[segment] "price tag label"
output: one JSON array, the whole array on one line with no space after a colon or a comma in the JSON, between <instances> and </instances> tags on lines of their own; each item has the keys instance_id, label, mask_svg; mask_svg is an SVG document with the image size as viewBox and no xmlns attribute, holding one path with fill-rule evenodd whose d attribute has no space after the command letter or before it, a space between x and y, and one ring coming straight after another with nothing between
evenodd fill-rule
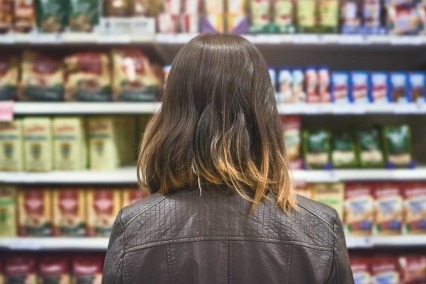
<instances>
[{"instance_id":1,"label":"price tag label","mask_svg":"<svg viewBox=\"0 0 426 284\"><path fill-rule=\"evenodd\" d=\"M14 114L14 102L12 101L2 101L4 102L0 102L0 121L3 122L9 122L13 120Z\"/></svg>"}]
</instances>

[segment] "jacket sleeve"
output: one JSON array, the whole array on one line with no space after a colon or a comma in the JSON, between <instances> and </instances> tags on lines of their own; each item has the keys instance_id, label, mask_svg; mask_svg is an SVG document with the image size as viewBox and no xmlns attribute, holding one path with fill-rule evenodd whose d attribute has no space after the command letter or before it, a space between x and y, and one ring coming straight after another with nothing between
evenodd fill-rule
<instances>
[{"instance_id":1,"label":"jacket sleeve","mask_svg":"<svg viewBox=\"0 0 426 284\"><path fill-rule=\"evenodd\" d=\"M114 223L109 241L109 243L105 259L103 273L102 284L119 284L123 283L122 280L121 273L124 254L124 242L123 244L124 227L121 221L121 217L122 211L120 211Z\"/></svg>"},{"instance_id":2,"label":"jacket sleeve","mask_svg":"<svg viewBox=\"0 0 426 284\"><path fill-rule=\"evenodd\" d=\"M339 217L336 212L336 215L334 225L334 235L335 239L334 243L333 260L332 269L328 284L353 284L354 280L350 264L349 256L346 244L345 238L341 221Z\"/></svg>"}]
</instances>

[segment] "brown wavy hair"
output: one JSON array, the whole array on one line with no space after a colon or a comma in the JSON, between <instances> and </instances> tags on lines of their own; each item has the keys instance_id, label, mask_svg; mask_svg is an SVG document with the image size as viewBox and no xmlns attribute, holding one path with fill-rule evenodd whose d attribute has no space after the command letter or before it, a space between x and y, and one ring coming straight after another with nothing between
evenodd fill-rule
<instances>
[{"instance_id":1,"label":"brown wavy hair","mask_svg":"<svg viewBox=\"0 0 426 284\"><path fill-rule=\"evenodd\" d=\"M203 184L227 185L253 204L253 211L268 193L275 195L277 205L285 211L297 208L289 171L288 162L274 94L274 90L265 60L256 47L240 36L224 34L201 34L190 41L180 50L173 62L167 81L161 109L152 119L148 125L141 145L138 163L138 179L142 189L146 191L166 194L172 191L190 187L201 189Z\"/></svg>"}]
</instances>

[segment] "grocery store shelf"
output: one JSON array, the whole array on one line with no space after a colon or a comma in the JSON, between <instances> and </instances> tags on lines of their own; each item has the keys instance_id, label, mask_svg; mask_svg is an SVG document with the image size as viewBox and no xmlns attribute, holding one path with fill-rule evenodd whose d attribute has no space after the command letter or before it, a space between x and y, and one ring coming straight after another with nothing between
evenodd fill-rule
<instances>
[{"instance_id":1,"label":"grocery store shelf","mask_svg":"<svg viewBox=\"0 0 426 284\"><path fill-rule=\"evenodd\" d=\"M0 172L0 183L21 184L114 184L132 184L136 183L136 169L133 167L119 169L108 171L96 171L92 170L68 172L63 172L57 171L42 173L10 172ZM340 170L293 170L293 177L295 181L314 182L364 181L405 181L426 180L426 168L419 168L415 169L395 169L391 170L383 169L362 169Z\"/></svg>"},{"instance_id":2,"label":"grocery store shelf","mask_svg":"<svg viewBox=\"0 0 426 284\"><path fill-rule=\"evenodd\" d=\"M108 243L108 238L53 238L0 238L0 250L31 250L35 251L40 250L106 250ZM348 248L353 249L359 248L386 247L426 247L426 236L405 236L377 237L347 237L346 240Z\"/></svg>"},{"instance_id":3,"label":"grocery store shelf","mask_svg":"<svg viewBox=\"0 0 426 284\"><path fill-rule=\"evenodd\" d=\"M27 115L84 114L149 114L157 112L162 103L136 102L131 103L125 102L95 103L97 102L89 103L68 102L58 103L18 102L14 104L14 113L17 115ZM280 114L320 115L352 115L375 114L426 114L426 104L337 104L279 104L278 109Z\"/></svg>"}]
</instances>

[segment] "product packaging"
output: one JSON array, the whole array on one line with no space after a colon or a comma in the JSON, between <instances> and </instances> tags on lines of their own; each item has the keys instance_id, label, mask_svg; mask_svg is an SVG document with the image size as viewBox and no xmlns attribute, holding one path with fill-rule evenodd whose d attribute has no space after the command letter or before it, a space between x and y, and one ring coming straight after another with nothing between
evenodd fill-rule
<instances>
[{"instance_id":1,"label":"product packaging","mask_svg":"<svg viewBox=\"0 0 426 284\"><path fill-rule=\"evenodd\" d=\"M11 30L13 22L13 0L2 0L0 3L0 34L4 34L9 32Z\"/></svg>"},{"instance_id":2,"label":"product packaging","mask_svg":"<svg viewBox=\"0 0 426 284\"><path fill-rule=\"evenodd\" d=\"M45 254L40 257L38 261L38 277L39 283L49 283L54 282L60 284L66 284L70 283L69 259L68 259L67 255L55 253L56 254Z\"/></svg>"},{"instance_id":3,"label":"product packaging","mask_svg":"<svg viewBox=\"0 0 426 284\"><path fill-rule=\"evenodd\" d=\"M122 194L122 201L121 208L132 204L148 196L148 193L142 191L136 188L132 188L130 189L125 189L120 191Z\"/></svg>"},{"instance_id":4,"label":"product packaging","mask_svg":"<svg viewBox=\"0 0 426 284\"><path fill-rule=\"evenodd\" d=\"M37 22L39 31L46 33L58 33L63 32L66 24L68 5L68 1L60 0L42 0L37 2Z\"/></svg>"},{"instance_id":5,"label":"product packaging","mask_svg":"<svg viewBox=\"0 0 426 284\"><path fill-rule=\"evenodd\" d=\"M292 77L292 93L293 97L296 102L306 102L306 94L304 90L305 82L305 78L303 70L299 68L294 68L291 73Z\"/></svg>"},{"instance_id":6,"label":"product packaging","mask_svg":"<svg viewBox=\"0 0 426 284\"><path fill-rule=\"evenodd\" d=\"M402 283L400 281L400 275L398 262L398 258L394 256L388 255L390 256L373 257L371 260L372 283L384 283L382 282L396 284Z\"/></svg>"},{"instance_id":7,"label":"product packaging","mask_svg":"<svg viewBox=\"0 0 426 284\"><path fill-rule=\"evenodd\" d=\"M302 168L301 141L301 121L299 116L282 116L281 119L283 129L284 139L286 146L287 155L290 162L291 168Z\"/></svg>"},{"instance_id":8,"label":"product packaging","mask_svg":"<svg viewBox=\"0 0 426 284\"><path fill-rule=\"evenodd\" d=\"M12 100L16 98L19 73L18 59L16 57L7 55L0 55L0 100ZM1 3L0 6L1 8Z\"/></svg>"},{"instance_id":9,"label":"product packaging","mask_svg":"<svg viewBox=\"0 0 426 284\"><path fill-rule=\"evenodd\" d=\"M306 68L305 73L305 80L304 78L306 96L308 104L309 103L316 103L320 102L320 97L318 91L318 76L316 68L312 66Z\"/></svg>"},{"instance_id":10,"label":"product packaging","mask_svg":"<svg viewBox=\"0 0 426 284\"><path fill-rule=\"evenodd\" d=\"M33 31L35 26L36 14L35 12L36 0L14 0L14 33L29 33Z\"/></svg>"},{"instance_id":11,"label":"product packaging","mask_svg":"<svg viewBox=\"0 0 426 284\"><path fill-rule=\"evenodd\" d=\"M131 1L125 0L104 0L103 2L103 6L104 16L109 17L129 17L131 14Z\"/></svg>"},{"instance_id":12,"label":"product packaging","mask_svg":"<svg viewBox=\"0 0 426 284\"><path fill-rule=\"evenodd\" d=\"M19 218L18 226L19 236L25 236L46 237L52 235L52 200L51 191L46 189L30 188L26 188L19 191L18 202L19 210L18 214Z\"/></svg>"},{"instance_id":13,"label":"product packaging","mask_svg":"<svg viewBox=\"0 0 426 284\"><path fill-rule=\"evenodd\" d=\"M314 131L303 131L303 146L304 160L307 168L327 168L330 164L330 152L331 148L330 143L330 135L329 131L325 130L318 130Z\"/></svg>"},{"instance_id":14,"label":"product packaging","mask_svg":"<svg viewBox=\"0 0 426 284\"><path fill-rule=\"evenodd\" d=\"M370 86L369 74L368 72L360 71L354 71L356 72L351 72L351 84L350 97L352 101L352 102L356 103L365 104L370 102L369 97L369 84Z\"/></svg>"},{"instance_id":15,"label":"product packaging","mask_svg":"<svg viewBox=\"0 0 426 284\"><path fill-rule=\"evenodd\" d=\"M76 237L87 236L87 213L86 191L77 189L60 188L62 189L53 190L53 212L54 234L55 236Z\"/></svg>"},{"instance_id":16,"label":"product packaging","mask_svg":"<svg viewBox=\"0 0 426 284\"><path fill-rule=\"evenodd\" d=\"M411 234L426 234L426 184L423 183L407 184L403 191L404 199L404 208L405 214L404 229L404 233Z\"/></svg>"},{"instance_id":17,"label":"product packaging","mask_svg":"<svg viewBox=\"0 0 426 284\"><path fill-rule=\"evenodd\" d=\"M350 260L350 262L354 280L355 284L368 284L372 283L371 280L370 262L368 257L358 256L352 257L351 255Z\"/></svg>"},{"instance_id":18,"label":"product packaging","mask_svg":"<svg viewBox=\"0 0 426 284\"><path fill-rule=\"evenodd\" d=\"M271 0L259 0L257 1L249 1L250 13L250 26L249 31L252 33L266 33L270 31L271 27L272 19L270 11L271 5Z\"/></svg>"},{"instance_id":19,"label":"product packaging","mask_svg":"<svg viewBox=\"0 0 426 284\"><path fill-rule=\"evenodd\" d=\"M296 29L294 16L295 14L295 2L291 0L273 0L273 22L276 27L278 33L294 33Z\"/></svg>"},{"instance_id":20,"label":"product packaging","mask_svg":"<svg viewBox=\"0 0 426 284\"><path fill-rule=\"evenodd\" d=\"M388 103L391 101L390 94L390 88L389 77L387 73L383 72L372 72L370 76L371 87L370 90L370 95L371 101L377 104L382 103Z\"/></svg>"},{"instance_id":21,"label":"product packaging","mask_svg":"<svg viewBox=\"0 0 426 284\"><path fill-rule=\"evenodd\" d=\"M380 235L400 235L402 231L403 215L403 198L400 186L394 183L392 184L387 183L383 184L376 184L374 189L375 203L375 228L374 233Z\"/></svg>"},{"instance_id":22,"label":"product packaging","mask_svg":"<svg viewBox=\"0 0 426 284\"><path fill-rule=\"evenodd\" d=\"M293 96L292 87L293 83L292 76L292 72L288 69L284 67L279 71L278 78L278 83L277 102L280 103L294 103L298 102L297 97Z\"/></svg>"},{"instance_id":23,"label":"product packaging","mask_svg":"<svg viewBox=\"0 0 426 284\"><path fill-rule=\"evenodd\" d=\"M318 4L318 21L319 31L322 33L334 33L338 32L339 18L339 0L320 0Z\"/></svg>"},{"instance_id":24,"label":"product packaging","mask_svg":"<svg viewBox=\"0 0 426 284\"><path fill-rule=\"evenodd\" d=\"M347 235L360 236L368 236L372 234L374 218L374 200L373 191L371 185L365 183L361 184L355 183L347 183L345 188L344 223L345 231Z\"/></svg>"},{"instance_id":25,"label":"product packaging","mask_svg":"<svg viewBox=\"0 0 426 284\"><path fill-rule=\"evenodd\" d=\"M379 34L383 33L384 30L382 26L382 22L381 15L382 9L381 0L364 0L363 3L363 32L369 34Z\"/></svg>"},{"instance_id":26,"label":"product packaging","mask_svg":"<svg viewBox=\"0 0 426 284\"><path fill-rule=\"evenodd\" d=\"M204 16L201 23L201 32L216 32L221 33L225 32L225 25L224 21L225 17L224 1L210 0L204 0Z\"/></svg>"},{"instance_id":27,"label":"product packaging","mask_svg":"<svg viewBox=\"0 0 426 284\"><path fill-rule=\"evenodd\" d=\"M370 129L358 130L356 134L356 144L358 148L358 156L359 163L362 168L369 168L384 167L384 157L382 148L381 137L379 130L375 128Z\"/></svg>"},{"instance_id":28,"label":"product packaging","mask_svg":"<svg viewBox=\"0 0 426 284\"><path fill-rule=\"evenodd\" d=\"M92 284L101 284L102 280L102 272L104 259L104 254L98 253L93 253L87 254L75 254L72 259L72 267L73 283L85 283L89 282Z\"/></svg>"},{"instance_id":29,"label":"product packaging","mask_svg":"<svg viewBox=\"0 0 426 284\"><path fill-rule=\"evenodd\" d=\"M36 256L26 253L14 252L13 254L9 254L6 260L4 271L5 277L5 283L18 283L33 284L37 284L37 275Z\"/></svg>"},{"instance_id":30,"label":"product packaging","mask_svg":"<svg viewBox=\"0 0 426 284\"><path fill-rule=\"evenodd\" d=\"M93 32L99 23L99 17L100 5L99 0L69 0L68 15L67 14L68 25L69 29L73 32Z\"/></svg>"},{"instance_id":31,"label":"product packaging","mask_svg":"<svg viewBox=\"0 0 426 284\"><path fill-rule=\"evenodd\" d=\"M358 164L356 153L356 146L352 134L348 132L341 132L333 134L332 141L332 151L331 156L333 167L338 168L352 168L357 166Z\"/></svg>"},{"instance_id":32,"label":"product packaging","mask_svg":"<svg viewBox=\"0 0 426 284\"><path fill-rule=\"evenodd\" d=\"M317 1L307 0L298 0L297 3L297 11L296 16L298 24L298 31L303 33L307 33L316 32L317 30L317 13L318 15L317 6Z\"/></svg>"},{"instance_id":33,"label":"product packaging","mask_svg":"<svg viewBox=\"0 0 426 284\"><path fill-rule=\"evenodd\" d=\"M294 183L295 189L295 193L309 199L314 199L314 185L305 183L306 182L296 182Z\"/></svg>"},{"instance_id":34,"label":"product packaging","mask_svg":"<svg viewBox=\"0 0 426 284\"><path fill-rule=\"evenodd\" d=\"M342 104L340 103L346 104L350 102L350 78L348 73L346 72L331 72L331 94L333 102L337 104Z\"/></svg>"},{"instance_id":35,"label":"product packaging","mask_svg":"<svg viewBox=\"0 0 426 284\"><path fill-rule=\"evenodd\" d=\"M79 53L69 56L65 59L66 76L65 89L65 99L71 101L112 101L111 86L110 63L109 58L106 54L93 52L85 52L83 53Z\"/></svg>"},{"instance_id":36,"label":"product packaging","mask_svg":"<svg viewBox=\"0 0 426 284\"><path fill-rule=\"evenodd\" d=\"M411 100L409 96L408 79L407 73L401 72L391 72L390 75L390 96L392 100L392 102L399 103L409 103Z\"/></svg>"},{"instance_id":37,"label":"product packaging","mask_svg":"<svg viewBox=\"0 0 426 284\"><path fill-rule=\"evenodd\" d=\"M0 185L0 237L16 237L17 233L16 231L17 217L17 211L16 198L17 192L15 187L10 186ZM2 264L0 261L0 267Z\"/></svg>"},{"instance_id":38,"label":"product packaging","mask_svg":"<svg viewBox=\"0 0 426 284\"><path fill-rule=\"evenodd\" d=\"M422 27L422 21L421 16L418 9L415 5L387 5L387 19L388 31L390 34L403 35L410 35L417 34L421 31Z\"/></svg>"},{"instance_id":39,"label":"product packaging","mask_svg":"<svg viewBox=\"0 0 426 284\"><path fill-rule=\"evenodd\" d=\"M246 9L246 0L227 0L227 4L226 31L230 33L247 33L249 28L249 21Z\"/></svg>"},{"instance_id":40,"label":"product packaging","mask_svg":"<svg viewBox=\"0 0 426 284\"><path fill-rule=\"evenodd\" d=\"M356 34L360 32L362 21L362 8L360 5L360 1L354 0L345 0L341 1L340 12L340 20L341 32L344 34Z\"/></svg>"},{"instance_id":41,"label":"product packaging","mask_svg":"<svg viewBox=\"0 0 426 284\"><path fill-rule=\"evenodd\" d=\"M384 127L383 134L385 158L386 163L391 166L398 167L406 167L412 165L411 142L411 133L410 129L408 125L401 125L397 126L388 126Z\"/></svg>"},{"instance_id":42,"label":"product packaging","mask_svg":"<svg viewBox=\"0 0 426 284\"><path fill-rule=\"evenodd\" d=\"M326 103L330 103L332 100L330 92L330 82L331 80L329 71L327 67L325 66L321 66L318 70L318 94L321 102Z\"/></svg>"},{"instance_id":43,"label":"product packaging","mask_svg":"<svg viewBox=\"0 0 426 284\"><path fill-rule=\"evenodd\" d=\"M52 127L50 118L40 117L23 118L24 151L24 167L26 171L42 172L51 171L53 167L52 150Z\"/></svg>"},{"instance_id":44,"label":"product packaging","mask_svg":"<svg viewBox=\"0 0 426 284\"><path fill-rule=\"evenodd\" d=\"M344 187L345 187L343 183L326 183L322 184L315 184L314 199L319 202L323 203L331 207L336 210L338 214L341 219L343 218L344 206Z\"/></svg>"},{"instance_id":45,"label":"product packaging","mask_svg":"<svg viewBox=\"0 0 426 284\"><path fill-rule=\"evenodd\" d=\"M135 165L137 160L137 156L138 148L136 140L136 122L134 116L122 116L118 117L115 117L115 128L117 131L117 142L119 153L120 165Z\"/></svg>"},{"instance_id":46,"label":"product packaging","mask_svg":"<svg viewBox=\"0 0 426 284\"><path fill-rule=\"evenodd\" d=\"M0 171L23 171L24 167L23 142L23 133L22 120L16 119L11 122L6 122L0 123Z\"/></svg>"},{"instance_id":47,"label":"product packaging","mask_svg":"<svg viewBox=\"0 0 426 284\"><path fill-rule=\"evenodd\" d=\"M418 72L412 72L408 74L409 92L409 96L414 103L425 103L426 101L426 73Z\"/></svg>"},{"instance_id":48,"label":"product packaging","mask_svg":"<svg viewBox=\"0 0 426 284\"><path fill-rule=\"evenodd\" d=\"M118 213L121 207L121 194L120 190L110 189L92 189L87 192L88 218L88 228L89 236L105 237L109 237L111 233L112 227Z\"/></svg>"},{"instance_id":49,"label":"product packaging","mask_svg":"<svg viewBox=\"0 0 426 284\"><path fill-rule=\"evenodd\" d=\"M426 279L426 255L419 255L413 254L415 255L408 255L399 257L399 265L401 272L401 279L402 283L423 283Z\"/></svg>"}]
</instances>

